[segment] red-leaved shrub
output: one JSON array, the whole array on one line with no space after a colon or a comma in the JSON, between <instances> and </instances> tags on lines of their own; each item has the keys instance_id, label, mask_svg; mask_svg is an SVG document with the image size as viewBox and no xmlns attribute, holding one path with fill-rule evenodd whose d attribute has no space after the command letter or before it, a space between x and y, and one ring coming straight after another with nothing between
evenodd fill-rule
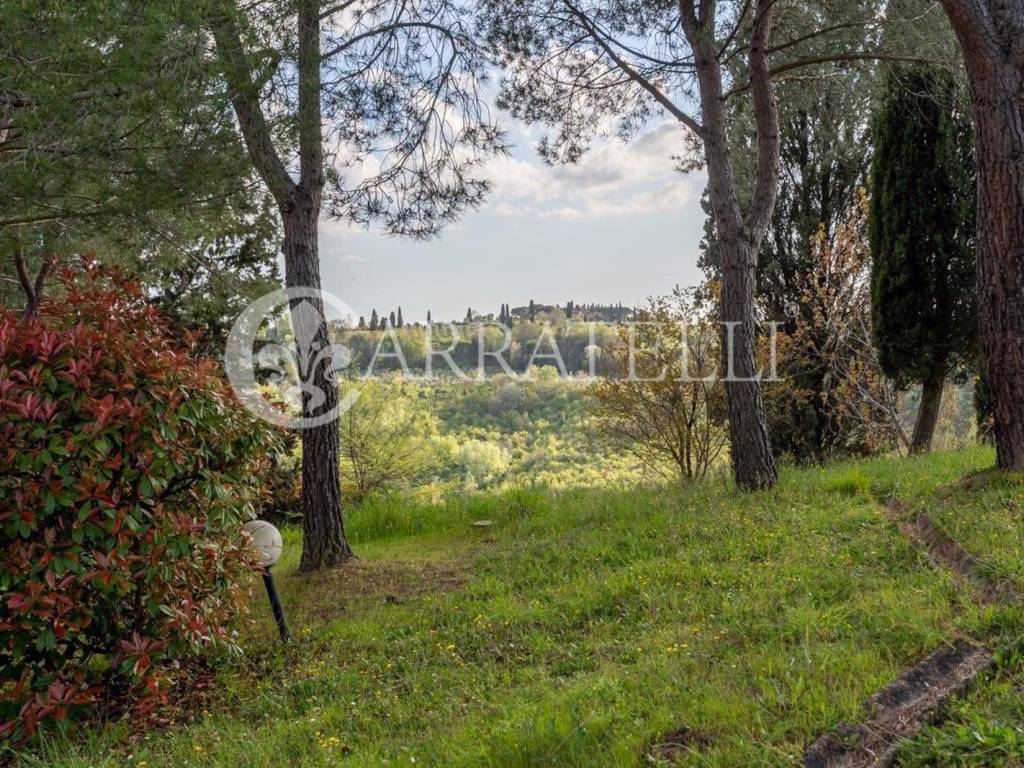
<instances>
[{"instance_id":1,"label":"red-leaved shrub","mask_svg":"<svg viewBox=\"0 0 1024 768\"><path fill-rule=\"evenodd\" d=\"M231 642L230 621L240 608L239 580L252 563L239 526L253 514L266 452L276 439L236 402L212 361L196 359L176 341L136 287L87 264L78 274L64 271L62 299L45 304L37 317L25 319L0 306L0 732L0 739L30 736L43 720L63 718L76 708L101 705L141 713L161 702L176 673L202 650Z\"/></svg>"}]
</instances>

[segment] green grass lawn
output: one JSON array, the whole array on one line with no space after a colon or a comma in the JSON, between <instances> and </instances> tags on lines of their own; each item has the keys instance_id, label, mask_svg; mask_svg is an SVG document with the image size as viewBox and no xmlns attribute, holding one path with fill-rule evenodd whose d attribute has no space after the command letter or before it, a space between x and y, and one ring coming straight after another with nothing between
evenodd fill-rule
<instances>
[{"instance_id":1,"label":"green grass lawn","mask_svg":"<svg viewBox=\"0 0 1024 768\"><path fill-rule=\"evenodd\" d=\"M992 464L992 452L980 449L910 460L883 459L828 468L785 472L776 491L743 496L718 483L694 488L551 493L533 490L458 499L440 506L411 507L383 503L358 510L349 521L361 563L324 576L294 576L300 543L292 530L278 577L296 640L284 651L278 646L263 598L256 592L255 621L240 628L246 656L219 675L219 689L197 722L128 741L124 724L51 738L18 760L22 766L149 766L277 767L411 765L468 766L620 766L667 763L706 766L794 765L807 742L839 722L859 719L865 700L907 666L959 633L987 635L1016 623L1003 609L980 609L905 543L876 500L885 494L925 505L937 490ZM1017 577L1021 574L1021 487L960 489L936 517L968 546ZM1003 511L990 532L957 516L964 493L985 517L991 505ZM470 529L470 521L493 519L490 530ZM1011 687L1003 674L990 682Z\"/></svg>"},{"instance_id":2,"label":"green grass lawn","mask_svg":"<svg viewBox=\"0 0 1024 768\"><path fill-rule=\"evenodd\" d=\"M941 724L928 730L903 750L902 764L906 766L1024 766L1024 643L1019 636L1005 638L1006 646L999 655L996 668L984 676L964 699L954 703ZM967 477L941 489L920 505L936 523L982 561L991 577L1011 580L1024 589L1024 476L1009 476L987 472Z\"/></svg>"}]
</instances>

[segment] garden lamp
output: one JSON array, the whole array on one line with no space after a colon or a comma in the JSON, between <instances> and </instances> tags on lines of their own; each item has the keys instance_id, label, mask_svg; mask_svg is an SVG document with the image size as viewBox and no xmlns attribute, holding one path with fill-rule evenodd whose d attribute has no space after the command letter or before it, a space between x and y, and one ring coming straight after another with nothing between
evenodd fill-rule
<instances>
[{"instance_id":1,"label":"garden lamp","mask_svg":"<svg viewBox=\"0 0 1024 768\"><path fill-rule=\"evenodd\" d=\"M272 574L272 566L278 561L283 549L283 539L277 528L268 522L260 520L254 520L243 524L243 530L247 532L252 540L252 544L258 556L258 562L263 568L263 579L271 606L274 618L277 624L281 640L287 642L289 638L289 633L283 609Z\"/></svg>"}]
</instances>

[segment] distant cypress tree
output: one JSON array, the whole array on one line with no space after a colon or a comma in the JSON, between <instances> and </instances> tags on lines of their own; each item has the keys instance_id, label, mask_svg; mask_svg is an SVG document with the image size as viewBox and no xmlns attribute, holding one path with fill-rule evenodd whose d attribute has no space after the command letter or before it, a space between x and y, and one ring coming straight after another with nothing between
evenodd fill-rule
<instances>
[{"instance_id":1,"label":"distant cypress tree","mask_svg":"<svg viewBox=\"0 0 1024 768\"><path fill-rule=\"evenodd\" d=\"M532 298L529 303L528 314L530 321L534 321L536 317L536 307L535 303Z\"/></svg>"},{"instance_id":2,"label":"distant cypress tree","mask_svg":"<svg viewBox=\"0 0 1024 768\"><path fill-rule=\"evenodd\" d=\"M568 301L566 307L566 315L567 319L571 319L573 316L575 307L573 301Z\"/></svg>"},{"instance_id":3,"label":"distant cypress tree","mask_svg":"<svg viewBox=\"0 0 1024 768\"><path fill-rule=\"evenodd\" d=\"M366 321L364 316L360 316L359 318L358 325L358 329L363 330L365 330L367 326L366 325Z\"/></svg>"},{"instance_id":4,"label":"distant cypress tree","mask_svg":"<svg viewBox=\"0 0 1024 768\"><path fill-rule=\"evenodd\" d=\"M955 85L952 75L928 68L892 69L887 76L884 95L874 121L875 154L873 160L869 230L872 259L872 309L875 340L884 372L901 384L921 383L922 395L912 439L914 453L930 449L946 376L971 359L977 336L974 241L974 177L968 118L955 105Z\"/></svg>"},{"instance_id":5,"label":"distant cypress tree","mask_svg":"<svg viewBox=\"0 0 1024 768\"><path fill-rule=\"evenodd\" d=\"M389 327L394 328L396 327L396 316L394 311L391 311L389 317Z\"/></svg>"},{"instance_id":6,"label":"distant cypress tree","mask_svg":"<svg viewBox=\"0 0 1024 768\"><path fill-rule=\"evenodd\" d=\"M397 327L402 328L404 323L402 314L402 310L399 305L397 312Z\"/></svg>"},{"instance_id":7,"label":"distant cypress tree","mask_svg":"<svg viewBox=\"0 0 1024 768\"><path fill-rule=\"evenodd\" d=\"M472 308L468 308L467 311L465 321L466 323L470 323L473 321L473 317Z\"/></svg>"},{"instance_id":8,"label":"distant cypress tree","mask_svg":"<svg viewBox=\"0 0 1024 768\"><path fill-rule=\"evenodd\" d=\"M432 324L431 312L428 309L426 317L426 322L428 325Z\"/></svg>"},{"instance_id":9,"label":"distant cypress tree","mask_svg":"<svg viewBox=\"0 0 1024 768\"><path fill-rule=\"evenodd\" d=\"M379 327L379 321L377 312L374 308L371 313L371 317L369 327L370 331L376 331Z\"/></svg>"}]
</instances>

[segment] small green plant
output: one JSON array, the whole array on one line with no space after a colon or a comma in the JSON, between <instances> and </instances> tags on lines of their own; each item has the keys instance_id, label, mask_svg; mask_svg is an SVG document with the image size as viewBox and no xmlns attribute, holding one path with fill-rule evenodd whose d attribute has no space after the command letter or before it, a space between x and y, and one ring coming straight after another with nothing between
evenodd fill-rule
<instances>
[{"instance_id":1,"label":"small green plant","mask_svg":"<svg viewBox=\"0 0 1024 768\"><path fill-rule=\"evenodd\" d=\"M943 728L929 727L917 740L906 747L901 754L899 764L905 768L924 768L928 766L942 766L970 768L997 768L1024 763L1024 729L1018 724L1008 724L975 716L969 723L952 725Z\"/></svg>"},{"instance_id":2,"label":"small green plant","mask_svg":"<svg viewBox=\"0 0 1024 768\"><path fill-rule=\"evenodd\" d=\"M830 492L851 497L868 493L871 488L871 481L860 468L853 468L826 481L825 488Z\"/></svg>"}]
</instances>

